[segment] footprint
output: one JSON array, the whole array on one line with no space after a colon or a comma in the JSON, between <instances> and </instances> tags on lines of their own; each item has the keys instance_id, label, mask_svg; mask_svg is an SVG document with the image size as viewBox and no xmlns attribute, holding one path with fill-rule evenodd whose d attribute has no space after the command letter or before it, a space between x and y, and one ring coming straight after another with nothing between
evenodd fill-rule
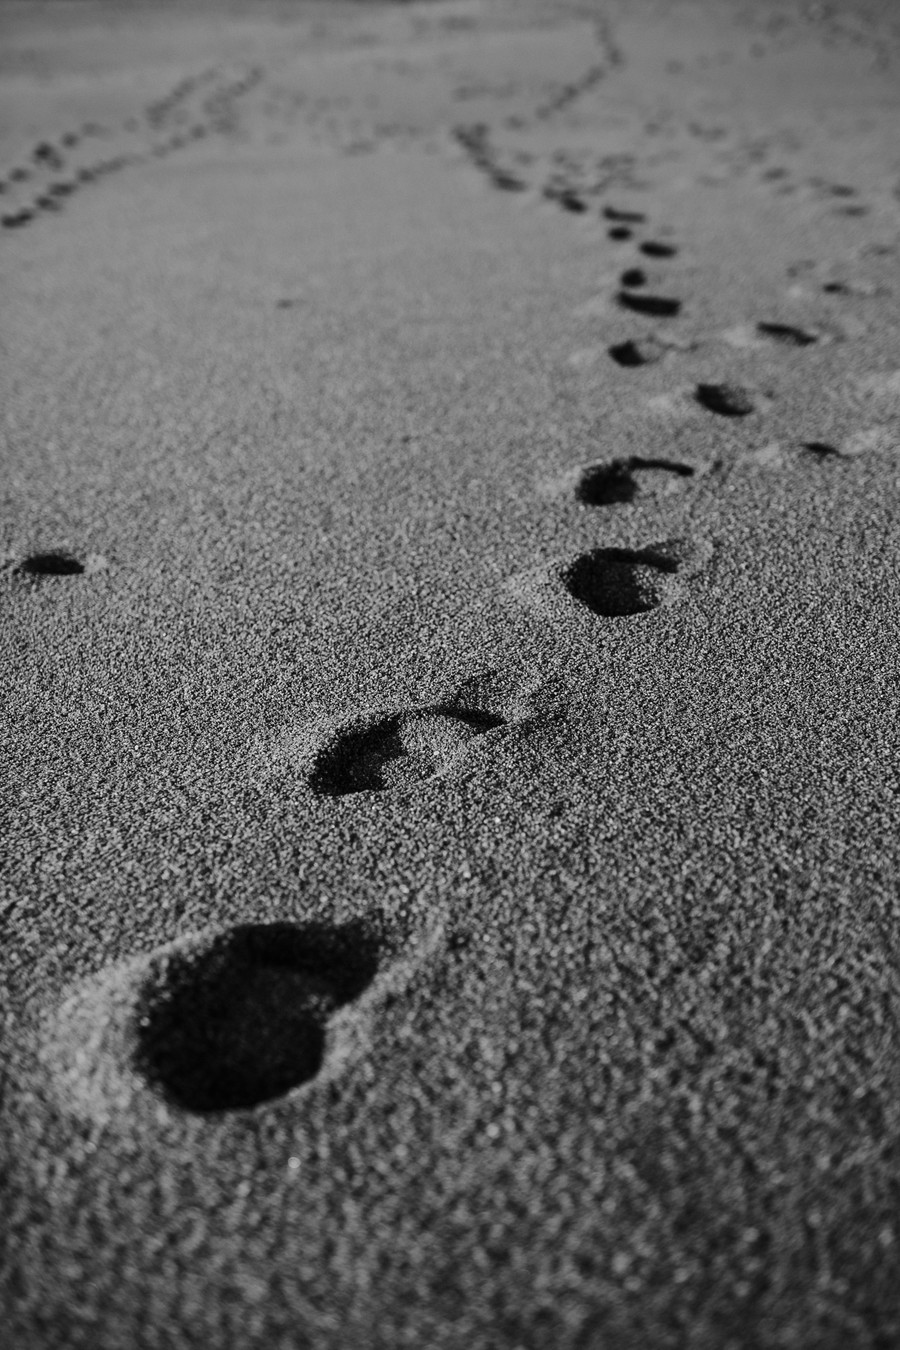
<instances>
[{"instance_id":1,"label":"footprint","mask_svg":"<svg viewBox=\"0 0 900 1350\"><path fill-rule=\"evenodd\" d=\"M874 298L878 293L879 288L875 283L864 280L851 281L843 280L832 280L822 284L822 292L829 294L867 298Z\"/></svg>"},{"instance_id":2,"label":"footprint","mask_svg":"<svg viewBox=\"0 0 900 1350\"><path fill-rule=\"evenodd\" d=\"M643 548L599 547L584 553L569 562L553 563L513 577L506 583L507 590L519 601L549 612L559 609L561 599L565 600L604 618L619 618L639 615L680 602L686 595L685 579L697 573L707 565L713 554L712 544L702 539L672 539Z\"/></svg>"},{"instance_id":3,"label":"footprint","mask_svg":"<svg viewBox=\"0 0 900 1350\"><path fill-rule=\"evenodd\" d=\"M577 500L585 505L594 506L628 503L637 499L677 493L684 485L684 481L695 475L695 468L689 465L662 459L647 459L637 456L629 457L591 465L577 471L577 478L574 483L574 494Z\"/></svg>"},{"instance_id":4,"label":"footprint","mask_svg":"<svg viewBox=\"0 0 900 1350\"><path fill-rule=\"evenodd\" d=\"M646 256L654 258L670 258L676 255L678 250L675 246L656 241L646 241L640 244L640 251Z\"/></svg>"},{"instance_id":5,"label":"footprint","mask_svg":"<svg viewBox=\"0 0 900 1350\"><path fill-rule=\"evenodd\" d=\"M439 773L461 754L471 740L504 724L504 719L491 714L471 712L439 705L379 716L342 730L319 752L308 781L315 795L340 796L356 793L408 788Z\"/></svg>"},{"instance_id":6,"label":"footprint","mask_svg":"<svg viewBox=\"0 0 900 1350\"><path fill-rule=\"evenodd\" d=\"M872 454L885 454L900 451L900 432L883 423L857 429L836 443L817 441L808 441L803 443L803 449L821 458L835 457L853 459Z\"/></svg>"},{"instance_id":7,"label":"footprint","mask_svg":"<svg viewBox=\"0 0 900 1350\"><path fill-rule=\"evenodd\" d=\"M85 575L92 576L109 570L111 563L106 557L98 553L89 553L80 558L62 550L44 553L34 553L22 558L14 554L0 554L0 567L8 569L15 575L25 578L32 578L38 581L45 578Z\"/></svg>"},{"instance_id":8,"label":"footprint","mask_svg":"<svg viewBox=\"0 0 900 1350\"><path fill-rule=\"evenodd\" d=\"M651 337L642 339L630 340L620 343L611 345L608 349L608 354L618 364L625 367L635 367L655 363L662 359L666 350L663 344Z\"/></svg>"},{"instance_id":9,"label":"footprint","mask_svg":"<svg viewBox=\"0 0 900 1350\"><path fill-rule=\"evenodd\" d=\"M544 190L544 197L554 202L563 209L572 213L580 214L587 211L587 204L584 200L574 189L549 187Z\"/></svg>"},{"instance_id":10,"label":"footprint","mask_svg":"<svg viewBox=\"0 0 900 1350\"><path fill-rule=\"evenodd\" d=\"M803 347L814 344L818 341L818 336L810 331L788 324L761 321L757 323L756 328L759 334L784 344Z\"/></svg>"},{"instance_id":11,"label":"footprint","mask_svg":"<svg viewBox=\"0 0 900 1350\"><path fill-rule=\"evenodd\" d=\"M695 398L704 408L721 416L740 417L746 416L754 412L756 408L755 398L751 391L744 386L728 383L715 384L701 383L696 386Z\"/></svg>"},{"instance_id":12,"label":"footprint","mask_svg":"<svg viewBox=\"0 0 900 1350\"><path fill-rule=\"evenodd\" d=\"M378 971L378 945L364 928L304 928L285 923L236 927L209 938L179 944L163 961L154 962L141 990L134 1059L137 1072L174 1104L190 1111L207 1112L250 1108L282 1096L316 1078L326 1061L328 1024L340 1008L358 999Z\"/></svg>"},{"instance_id":13,"label":"footprint","mask_svg":"<svg viewBox=\"0 0 900 1350\"><path fill-rule=\"evenodd\" d=\"M710 546L681 540L671 540L639 550L620 548L597 548L581 555L564 570L562 581L572 598L601 617L629 617L675 603L683 597L684 589L678 577L692 575L705 565L711 555Z\"/></svg>"},{"instance_id":14,"label":"footprint","mask_svg":"<svg viewBox=\"0 0 900 1350\"><path fill-rule=\"evenodd\" d=\"M769 322L759 322L754 324L743 322L721 331L715 335L719 341L738 349L750 350L763 348L767 342L773 341L784 345L801 347L819 343L827 343L835 340L836 333L828 333L826 326L818 327L814 330L788 324Z\"/></svg>"},{"instance_id":15,"label":"footprint","mask_svg":"<svg viewBox=\"0 0 900 1350\"><path fill-rule=\"evenodd\" d=\"M405 959L380 914L340 925L322 922L249 924L184 936L139 958L111 966L78 984L42 1024L38 1045L53 1093L76 1115L101 1121L149 1108L156 1120L163 1108L202 1114L255 1107L324 1080L332 1080L366 1049L373 1010L382 999L404 987L443 934L439 923Z\"/></svg>"},{"instance_id":16,"label":"footprint","mask_svg":"<svg viewBox=\"0 0 900 1350\"><path fill-rule=\"evenodd\" d=\"M622 290L617 295L617 301L620 306L639 313L656 317L673 317L679 314L683 303L678 299L640 294L635 294L627 290Z\"/></svg>"},{"instance_id":17,"label":"footprint","mask_svg":"<svg viewBox=\"0 0 900 1350\"><path fill-rule=\"evenodd\" d=\"M646 222L646 214L635 211L623 210L609 206L603 209L603 214L606 219L610 221L625 224L634 224Z\"/></svg>"},{"instance_id":18,"label":"footprint","mask_svg":"<svg viewBox=\"0 0 900 1350\"><path fill-rule=\"evenodd\" d=\"M316 796L339 797L353 794L412 790L427 780L446 773L459 763L477 739L530 720L537 710L531 691L504 689L499 676L492 672L468 680L445 700L406 709L373 710L330 724L314 723L281 741L270 760L291 765Z\"/></svg>"},{"instance_id":19,"label":"footprint","mask_svg":"<svg viewBox=\"0 0 900 1350\"><path fill-rule=\"evenodd\" d=\"M38 577L49 576L64 576L79 575L85 572L85 565L75 557L65 552L32 553L22 561L17 570L25 575Z\"/></svg>"},{"instance_id":20,"label":"footprint","mask_svg":"<svg viewBox=\"0 0 900 1350\"><path fill-rule=\"evenodd\" d=\"M47 142L43 142L36 147L32 157L36 163L41 164L49 168L58 170L64 166L64 159L57 149Z\"/></svg>"}]
</instances>

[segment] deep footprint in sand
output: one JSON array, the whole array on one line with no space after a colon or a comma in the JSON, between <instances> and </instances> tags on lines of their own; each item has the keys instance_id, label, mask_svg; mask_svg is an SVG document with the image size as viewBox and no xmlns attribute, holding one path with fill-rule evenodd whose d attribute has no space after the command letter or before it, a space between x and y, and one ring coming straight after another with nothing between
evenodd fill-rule
<instances>
[{"instance_id":1,"label":"deep footprint in sand","mask_svg":"<svg viewBox=\"0 0 900 1350\"><path fill-rule=\"evenodd\" d=\"M329 797L413 790L428 780L447 774L465 758L474 744L487 736L493 740L532 720L535 714L546 711L537 689L508 688L499 672L487 671L466 680L449 698L417 707L374 710L329 725L311 723L282 739L271 760L301 773L314 795Z\"/></svg>"},{"instance_id":2,"label":"deep footprint in sand","mask_svg":"<svg viewBox=\"0 0 900 1350\"><path fill-rule=\"evenodd\" d=\"M54 1092L75 1114L100 1120L129 1116L149 1096L154 1113L160 1103L191 1113L207 1113L253 1108L337 1073L365 1048L373 1002L408 979L413 963L391 955L380 918L337 925L322 922L249 924L184 936L137 959L112 966L81 982L43 1024L41 1057L52 1075Z\"/></svg>"},{"instance_id":3,"label":"deep footprint in sand","mask_svg":"<svg viewBox=\"0 0 900 1350\"><path fill-rule=\"evenodd\" d=\"M506 719L494 714L438 705L388 714L340 732L324 746L317 756L308 781L313 792L318 795L333 796L409 788L438 774L460 755L475 738L504 725Z\"/></svg>"},{"instance_id":4,"label":"deep footprint in sand","mask_svg":"<svg viewBox=\"0 0 900 1350\"><path fill-rule=\"evenodd\" d=\"M15 575L39 581L44 578L54 578L93 575L108 570L109 562L103 555L91 553L80 558L64 550L36 552L19 559L12 555L0 556L0 563L11 568Z\"/></svg>"},{"instance_id":5,"label":"deep footprint in sand","mask_svg":"<svg viewBox=\"0 0 900 1350\"><path fill-rule=\"evenodd\" d=\"M598 547L581 554L569 561L542 567L511 577L506 588L519 601L549 613L564 614L559 602L564 598L600 617L617 619L644 615L658 608L671 606L683 600L688 592L684 580L700 572L711 559L714 550L708 540L676 538L638 548Z\"/></svg>"},{"instance_id":6,"label":"deep footprint in sand","mask_svg":"<svg viewBox=\"0 0 900 1350\"><path fill-rule=\"evenodd\" d=\"M357 999L371 983L378 968L378 946L363 930L299 928L287 923L235 927L207 941L173 951L143 987L134 1062L144 1078L177 1105L191 1111L207 1112L254 1107L312 1081L324 1066L328 1023L341 1008Z\"/></svg>"},{"instance_id":7,"label":"deep footprint in sand","mask_svg":"<svg viewBox=\"0 0 900 1350\"><path fill-rule=\"evenodd\" d=\"M574 484L574 495L580 503L591 506L622 504L649 497L670 495L679 492L696 471L693 466L673 461L630 456L588 466L578 471L578 476Z\"/></svg>"},{"instance_id":8,"label":"deep footprint in sand","mask_svg":"<svg viewBox=\"0 0 900 1350\"><path fill-rule=\"evenodd\" d=\"M692 575L701 569L712 554L708 544L679 540L670 540L641 549L597 548L580 555L564 571L562 580L571 597L597 615L616 618L639 615L675 603L683 597L684 590L680 578Z\"/></svg>"},{"instance_id":9,"label":"deep footprint in sand","mask_svg":"<svg viewBox=\"0 0 900 1350\"><path fill-rule=\"evenodd\" d=\"M21 563L18 569L22 574L30 576L68 576L84 574L85 565L75 557L65 552L48 552L29 555Z\"/></svg>"}]
</instances>

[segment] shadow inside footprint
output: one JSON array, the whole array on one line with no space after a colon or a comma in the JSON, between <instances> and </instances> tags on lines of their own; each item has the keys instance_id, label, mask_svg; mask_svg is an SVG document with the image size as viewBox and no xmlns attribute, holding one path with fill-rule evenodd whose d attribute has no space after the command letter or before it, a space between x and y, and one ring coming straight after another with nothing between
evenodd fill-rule
<instances>
[{"instance_id":1,"label":"shadow inside footprint","mask_svg":"<svg viewBox=\"0 0 900 1350\"><path fill-rule=\"evenodd\" d=\"M640 496L671 490L680 478L686 478L694 475L694 469L687 465L660 459L645 459L635 455L603 464L593 465L584 470L576 488L576 498L584 504L594 506L631 502Z\"/></svg>"},{"instance_id":2,"label":"shadow inside footprint","mask_svg":"<svg viewBox=\"0 0 900 1350\"><path fill-rule=\"evenodd\" d=\"M84 565L73 556L60 552L51 552L31 555L24 559L19 569L24 574L35 576L61 576L82 574L85 570Z\"/></svg>"},{"instance_id":3,"label":"shadow inside footprint","mask_svg":"<svg viewBox=\"0 0 900 1350\"><path fill-rule=\"evenodd\" d=\"M679 299L636 293L628 289L617 292L617 300L620 306L642 314L646 314L656 317L673 317L679 314L683 303Z\"/></svg>"},{"instance_id":4,"label":"shadow inside footprint","mask_svg":"<svg viewBox=\"0 0 900 1350\"><path fill-rule=\"evenodd\" d=\"M750 391L743 386L725 383L720 384L702 383L696 386L695 397L698 403L709 411L722 416L741 417L751 414L755 409L755 401Z\"/></svg>"},{"instance_id":5,"label":"shadow inside footprint","mask_svg":"<svg viewBox=\"0 0 900 1350\"><path fill-rule=\"evenodd\" d=\"M762 336L771 338L786 345L805 346L817 343L816 335L793 325L761 321L756 324L757 330Z\"/></svg>"},{"instance_id":6,"label":"shadow inside footprint","mask_svg":"<svg viewBox=\"0 0 900 1350\"><path fill-rule=\"evenodd\" d=\"M641 212L629 210L625 210L608 206L603 209L603 214L606 219L611 221L632 224L641 223L646 221L646 215Z\"/></svg>"},{"instance_id":7,"label":"shadow inside footprint","mask_svg":"<svg viewBox=\"0 0 900 1350\"><path fill-rule=\"evenodd\" d=\"M391 714L364 728L341 733L319 752L309 779L310 788L316 795L341 796L351 793L409 787L438 773L474 738L505 723L505 718L492 713L440 705L434 707Z\"/></svg>"},{"instance_id":8,"label":"shadow inside footprint","mask_svg":"<svg viewBox=\"0 0 900 1350\"><path fill-rule=\"evenodd\" d=\"M553 201L563 209L573 213L583 213L587 211L587 204L577 192L570 188L548 187L544 192L544 196L549 200Z\"/></svg>"},{"instance_id":9,"label":"shadow inside footprint","mask_svg":"<svg viewBox=\"0 0 900 1350\"><path fill-rule=\"evenodd\" d=\"M677 254L677 247L658 241L649 240L640 244L640 251L646 256L657 258L671 258Z\"/></svg>"},{"instance_id":10,"label":"shadow inside footprint","mask_svg":"<svg viewBox=\"0 0 900 1350\"><path fill-rule=\"evenodd\" d=\"M619 365L625 367L637 367L659 361L663 357L665 350L663 346L652 338L629 340L620 343L611 345L608 349L608 354Z\"/></svg>"},{"instance_id":11,"label":"shadow inside footprint","mask_svg":"<svg viewBox=\"0 0 900 1350\"><path fill-rule=\"evenodd\" d=\"M190 1111L205 1112L245 1108L276 1098L315 1077L323 1063L327 1022L338 1009L360 996L377 972L378 947L372 935L358 925L336 928L277 923L234 927L196 948L169 952L144 994L138 1017L137 1067L146 1079L161 1088L169 1099Z\"/></svg>"},{"instance_id":12,"label":"shadow inside footprint","mask_svg":"<svg viewBox=\"0 0 900 1350\"><path fill-rule=\"evenodd\" d=\"M563 578L566 588L575 599L597 614L606 617L622 617L650 611L664 602L671 585L671 577L678 571L679 561L653 548L635 551L621 548L599 548L582 555L571 564Z\"/></svg>"}]
</instances>

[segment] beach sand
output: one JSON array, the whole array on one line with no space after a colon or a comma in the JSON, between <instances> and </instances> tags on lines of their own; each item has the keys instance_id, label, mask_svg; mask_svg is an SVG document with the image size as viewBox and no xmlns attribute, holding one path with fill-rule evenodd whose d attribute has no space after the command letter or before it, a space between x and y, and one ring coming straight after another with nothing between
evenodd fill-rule
<instances>
[{"instance_id":1,"label":"beach sand","mask_svg":"<svg viewBox=\"0 0 900 1350\"><path fill-rule=\"evenodd\" d=\"M900 832L897 827L900 450L900 13L890 4L502 0L178 6L2 0L0 208L4 283L2 594L6 785L2 880L2 1317L8 1347L220 1347L346 1350L619 1350L626 1347L873 1347L900 1345Z\"/></svg>"}]
</instances>

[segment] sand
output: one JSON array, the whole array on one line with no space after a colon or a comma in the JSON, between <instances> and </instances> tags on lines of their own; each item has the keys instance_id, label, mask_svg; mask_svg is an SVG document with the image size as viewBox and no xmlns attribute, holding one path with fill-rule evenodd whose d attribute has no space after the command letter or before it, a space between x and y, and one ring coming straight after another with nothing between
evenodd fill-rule
<instances>
[{"instance_id":1,"label":"sand","mask_svg":"<svg viewBox=\"0 0 900 1350\"><path fill-rule=\"evenodd\" d=\"M8 1347L309 1347L313 1350L617 1350L621 1347L889 1347L900 1343L900 833L897 828L900 446L900 15L891 4L452 0L408 4L152 5L3 1L1 241L4 275L2 606L5 772L2 884L2 1318Z\"/></svg>"}]
</instances>

